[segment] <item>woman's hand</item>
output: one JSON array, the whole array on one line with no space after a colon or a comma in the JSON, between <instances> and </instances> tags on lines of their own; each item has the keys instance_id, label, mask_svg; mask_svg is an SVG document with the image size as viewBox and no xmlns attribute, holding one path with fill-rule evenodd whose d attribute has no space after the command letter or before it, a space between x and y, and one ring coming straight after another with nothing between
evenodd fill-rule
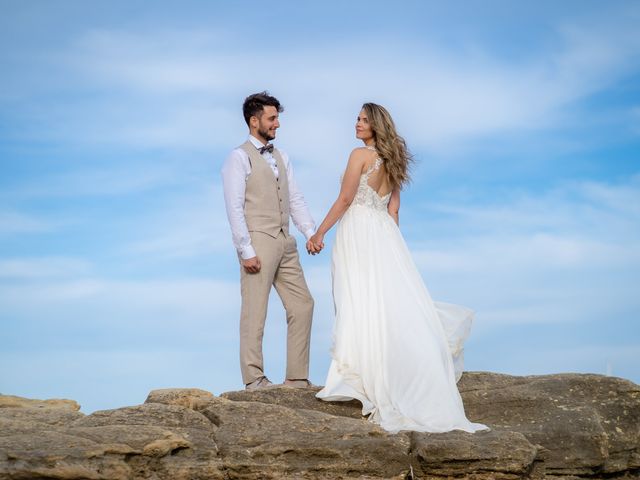
<instances>
[{"instance_id":1,"label":"woman's hand","mask_svg":"<svg viewBox=\"0 0 640 480\"><path fill-rule=\"evenodd\" d=\"M307 250L309 254L314 255L320 252L324 247L324 234L317 233L310 237L306 245Z\"/></svg>"}]
</instances>

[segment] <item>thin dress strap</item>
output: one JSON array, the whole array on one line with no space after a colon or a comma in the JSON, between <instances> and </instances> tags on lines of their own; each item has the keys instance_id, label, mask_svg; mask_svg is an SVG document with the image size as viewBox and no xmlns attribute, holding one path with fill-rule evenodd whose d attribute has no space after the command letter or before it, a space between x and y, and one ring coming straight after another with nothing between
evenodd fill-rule
<instances>
[{"instance_id":1,"label":"thin dress strap","mask_svg":"<svg viewBox=\"0 0 640 480\"><path fill-rule=\"evenodd\" d=\"M376 147L367 145L366 144L365 148L372 151L376 152L376 159L373 165L370 166L365 173L367 177L374 171L379 169L382 163L382 160L377 153Z\"/></svg>"},{"instance_id":2,"label":"thin dress strap","mask_svg":"<svg viewBox=\"0 0 640 480\"><path fill-rule=\"evenodd\" d=\"M382 159L381 159L378 157L373 165L370 166L365 173L368 176L374 171L378 170L382 164Z\"/></svg>"}]
</instances>

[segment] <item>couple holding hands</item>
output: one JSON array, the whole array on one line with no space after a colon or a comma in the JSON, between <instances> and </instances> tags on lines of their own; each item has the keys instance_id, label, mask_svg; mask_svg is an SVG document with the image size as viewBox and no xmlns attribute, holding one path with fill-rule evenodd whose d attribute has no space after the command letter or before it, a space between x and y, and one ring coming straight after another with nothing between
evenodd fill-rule
<instances>
[{"instance_id":1,"label":"couple holding hands","mask_svg":"<svg viewBox=\"0 0 640 480\"><path fill-rule=\"evenodd\" d=\"M417 269L398 227L401 189L409 180L410 155L387 110L375 103L365 103L357 117L354 134L364 145L353 150L348 160L338 197L317 229L295 180L288 155L272 145L283 108L278 100L264 91L246 97L242 112L249 129L249 138L228 156L222 170L225 201L233 239L241 264L240 362L243 381L248 391L272 386L264 373L262 343L269 294L273 285L284 304L287 321L287 360L285 386L308 387L310 336L314 302L307 286L299 260L296 241L289 231L289 218L307 239L306 250L314 255L324 249L324 235L339 221L332 253L333 298L335 307L332 359L324 387L315 396L324 401L359 400L363 406L361 413L390 432L405 430L443 432L456 429L472 432L488 427L468 421L456 383L462 372L463 344L469 333L474 312L464 307L433 301Z\"/></svg>"}]
</instances>

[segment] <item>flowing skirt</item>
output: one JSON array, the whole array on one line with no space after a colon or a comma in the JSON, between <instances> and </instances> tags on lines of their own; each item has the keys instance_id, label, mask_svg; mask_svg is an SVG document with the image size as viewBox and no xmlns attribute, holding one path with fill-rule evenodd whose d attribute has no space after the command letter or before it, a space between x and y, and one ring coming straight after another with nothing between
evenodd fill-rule
<instances>
[{"instance_id":1,"label":"flowing skirt","mask_svg":"<svg viewBox=\"0 0 640 480\"><path fill-rule=\"evenodd\" d=\"M318 398L329 401L359 400L363 406L362 414L392 433L405 430L432 432L443 432L456 429L472 432L488 428L466 418L463 405L456 383L462 373L463 343L469 334L474 311L456 305L433 302L396 224L387 212L360 205L352 205L342 218L338 227L332 257L333 293L336 314L331 364L324 388L317 394Z\"/></svg>"}]
</instances>

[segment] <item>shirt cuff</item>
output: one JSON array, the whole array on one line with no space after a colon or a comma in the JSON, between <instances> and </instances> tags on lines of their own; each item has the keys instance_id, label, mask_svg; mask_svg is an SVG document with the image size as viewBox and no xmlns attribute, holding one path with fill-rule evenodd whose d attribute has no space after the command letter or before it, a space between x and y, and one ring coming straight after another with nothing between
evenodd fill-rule
<instances>
[{"instance_id":1,"label":"shirt cuff","mask_svg":"<svg viewBox=\"0 0 640 480\"><path fill-rule=\"evenodd\" d=\"M240 252L239 250L240 255L243 260L249 259L257 256L255 251L251 244L245 247L241 247Z\"/></svg>"},{"instance_id":2,"label":"shirt cuff","mask_svg":"<svg viewBox=\"0 0 640 480\"><path fill-rule=\"evenodd\" d=\"M304 232L304 234L307 240L311 239L309 238L314 235L316 230L315 228L310 228Z\"/></svg>"}]
</instances>

